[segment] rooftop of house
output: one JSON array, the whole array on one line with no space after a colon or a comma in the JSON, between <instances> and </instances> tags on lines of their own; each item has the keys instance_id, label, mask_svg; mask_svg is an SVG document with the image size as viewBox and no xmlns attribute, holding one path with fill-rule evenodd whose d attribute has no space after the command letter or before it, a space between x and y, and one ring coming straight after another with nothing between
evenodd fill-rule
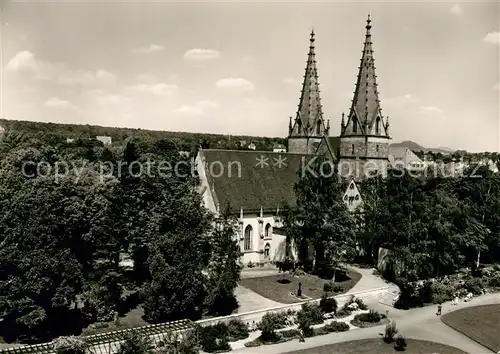
<instances>
[{"instance_id":1,"label":"rooftop of house","mask_svg":"<svg viewBox=\"0 0 500 354\"><path fill-rule=\"evenodd\" d=\"M229 205L233 212L238 212L242 207L245 212L258 212L261 208L266 212L275 212L278 208L282 209L286 204L291 205L295 204L294 184L299 180L299 174L303 163L307 164L315 156L313 155L263 151L202 149L198 152L204 164L208 183L215 192L214 198L221 211Z\"/></svg>"}]
</instances>

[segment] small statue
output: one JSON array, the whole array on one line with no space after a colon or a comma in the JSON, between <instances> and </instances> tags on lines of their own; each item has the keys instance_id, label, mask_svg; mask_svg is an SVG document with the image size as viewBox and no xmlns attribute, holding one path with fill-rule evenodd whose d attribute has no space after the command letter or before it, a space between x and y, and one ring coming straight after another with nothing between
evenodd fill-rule
<instances>
[{"instance_id":1,"label":"small statue","mask_svg":"<svg viewBox=\"0 0 500 354\"><path fill-rule=\"evenodd\" d=\"M297 297L302 297L302 291L301 287L302 285L300 281L298 284Z\"/></svg>"}]
</instances>

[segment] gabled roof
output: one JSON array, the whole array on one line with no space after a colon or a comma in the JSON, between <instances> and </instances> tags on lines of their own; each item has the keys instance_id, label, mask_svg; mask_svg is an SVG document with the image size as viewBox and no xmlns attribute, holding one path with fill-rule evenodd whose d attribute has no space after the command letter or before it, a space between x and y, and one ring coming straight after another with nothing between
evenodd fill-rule
<instances>
[{"instance_id":1,"label":"gabled roof","mask_svg":"<svg viewBox=\"0 0 500 354\"><path fill-rule=\"evenodd\" d=\"M233 212L239 212L242 207L244 212L263 210L269 212L275 212L278 207L282 209L284 201L291 206L295 204L294 184L299 180L299 172L302 162L307 163L315 156L311 155L262 151L215 150L211 149L201 149L199 153L204 165L209 185L215 195L214 199L219 206L219 210L223 210L229 203ZM219 173L223 166L223 174Z\"/></svg>"},{"instance_id":2,"label":"gabled roof","mask_svg":"<svg viewBox=\"0 0 500 354\"><path fill-rule=\"evenodd\" d=\"M341 135L379 135L388 137L388 122L384 122L380 105L379 94L377 86L371 36L371 21L370 16L368 16L364 46L359 68L354 94L346 125L342 124L342 128ZM376 131L377 120L379 120L379 132Z\"/></svg>"},{"instance_id":3,"label":"gabled roof","mask_svg":"<svg viewBox=\"0 0 500 354\"><path fill-rule=\"evenodd\" d=\"M314 42L315 44L314 31L311 32L309 51L298 108L294 122L290 122L290 127L289 136L292 137L315 136L320 136L324 135L326 130L324 122L320 94L317 68L316 66L315 49ZM318 121L320 126L320 130L318 135L317 128Z\"/></svg>"},{"instance_id":4,"label":"gabled roof","mask_svg":"<svg viewBox=\"0 0 500 354\"><path fill-rule=\"evenodd\" d=\"M338 137L334 137L324 136L321 141L315 153L315 154L320 155L326 156L331 160L336 162L338 158L337 153L338 155L338 150L340 147L340 138Z\"/></svg>"}]
</instances>

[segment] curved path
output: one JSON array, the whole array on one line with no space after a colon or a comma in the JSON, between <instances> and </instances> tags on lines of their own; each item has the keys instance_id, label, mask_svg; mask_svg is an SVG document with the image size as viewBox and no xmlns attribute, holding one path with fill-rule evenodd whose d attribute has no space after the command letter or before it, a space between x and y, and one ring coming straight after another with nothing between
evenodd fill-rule
<instances>
[{"instance_id":1,"label":"curved path","mask_svg":"<svg viewBox=\"0 0 500 354\"><path fill-rule=\"evenodd\" d=\"M389 311L389 318L396 321L398 330L408 338L427 340L436 342L456 347L469 353L494 353L490 350L480 345L471 339L442 323L441 318L436 315L436 306L429 306L406 311L391 308ZM320 336L307 339L305 343L300 343L296 340L280 344L235 350L234 353L271 354L284 353L300 349L311 348L328 344L360 339L380 337L384 331L383 326L369 328L352 330L348 332L337 333ZM443 304L443 314L460 308L480 305L483 304L500 304L500 294L490 294L475 298L469 303L461 303L457 306L452 306L450 302ZM375 308L380 311L385 311L388 307L381 305L376 305Z\"/></svg>"}]
</instances>

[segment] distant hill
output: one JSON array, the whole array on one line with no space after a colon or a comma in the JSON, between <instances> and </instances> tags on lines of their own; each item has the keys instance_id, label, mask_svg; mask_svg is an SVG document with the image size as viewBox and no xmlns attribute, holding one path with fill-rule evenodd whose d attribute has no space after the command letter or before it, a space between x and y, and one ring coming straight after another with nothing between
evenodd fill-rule
<instances>
[{"instance_id":1,"label":"distant hill","mask_svg":"<svg viewBox=\"0 0 500 354\"><path fill-rule=\"evenodd\" d=\"M129 138L138 137L147 137L153 139L168 139L174 141L180 149L189 151L196 145L200 145L205 148L220 149L230 149L239 150L246 149L250 143L254 143L257 150L266 151L272 151L274 145L279 144L286 145L286 139L275 137L267 137L245 136L202 133L159 131L142 129L98 126L92 125L64 124L0 119L0 125L7 131L14 131L32 134L55 134L69 138L83 138L99 136L110 136L113 143L119 143Z\"/></svg>"},{"instance_id":2,"label":"distant hill","mask_svg":"<svg viewBox=\"0 0 500 354\"><path fill-rule=\"evenodd\" d=\"M422 146L412 141L402 141L404 142L390 144L390 146L399 147L405 147L413 151L420 152L418 151L428 152L430 151L436 153L446 154L450 154L454 152L455 150L446 147L428 148Z\"/></svg>"}]
</instances>

